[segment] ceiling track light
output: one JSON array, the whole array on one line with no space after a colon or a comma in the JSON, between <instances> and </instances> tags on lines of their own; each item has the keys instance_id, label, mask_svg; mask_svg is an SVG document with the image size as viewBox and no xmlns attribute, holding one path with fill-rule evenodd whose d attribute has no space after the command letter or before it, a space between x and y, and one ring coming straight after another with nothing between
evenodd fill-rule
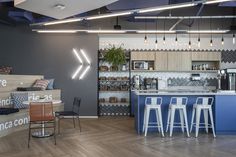
<instances>
[{"instance_id":1,"label":"ceiling track light","mask_svg":"<svg viewBox=\"0 0 236 157\"><path fill-rule=\"evenodd\" d=\"M89 30L77 29L65 30L47 29L34 29L31 31L41 33L92 33L111 34L119 34L128 33L149 34L171 34L178 33L187 34L185 33L197 34L201 33L202 34L215 34L228 33L230 30L194 30L158 30Z\"/></svg>"},{"instance_id":2,"label":"ceiling track light","mask_svg":"<svg viewBox=\"0 0 236 157\"><path fill-rule=\"evenodd\" d=\"M200 34L198 33L205 34L211 34L215 33L213 34L226 33L230 31L231 30L190 30L188 31L187 32L187 33L196 34Z\"/></svg>"},{"instance_id":3,"label":"ceiling track light","mask_svg":"<svg viewBox=\"0 0 236 157\"><path fill-rule=\"evenodd\" d=\"M161 11L174 9L183 8L196 6L198 3L191 2L189 3L185 3L170 5L161 6L149 8L143 9L138 10L137 13L145 13L150 12Z\"/></svg>"},{"instance_id":4,"label":"ceiling track light","mask_svg":"<svg viewBox=\"0 0 236 157\"><path fill-rule=\"evenodd\" d=\"M77 33L77 30L31 30L33 31L37 31L39 33Z\"/></svg>"},{"instance_id":5,"label":"ceiling track light","mask_svg":"<svg viewBox=\"0 0 236 157\"><path fill-rule=\"evenodd\" d=\"M137 30L136 33L141 34L161 34L159 33L172 34L177 32L175 31L171 31L157 30Z\"/></svg>"},{"instance_id":6,"label":"ceiling track light","mask_svg":"<svg viewBox=\"0 0 236 157\"><path fill-rule=\"evenodd\" d=\"M133 13L132 11L127 11L127 12L113 13L107 14L97 15L85 18L83 19L86 20L92 20L106 18L113 17L122 16L129 15Z\"/></svg>"},{"instance_id":7,"label":"ceiling track light","mask_svg":"<svg viewBox=\"0 0 236 157\"><path fill-rule=\"evenodd\" d=\"M60 24L69 23L82 21L84 19L78 18L75 18L71 19L61 20L49 22L42 24L45 26L53 25Z\"/></svg>"},{"instance_id":8,"label":"ceiling track light","mask_svg":"<svg viewBox=\"0 0 236 157\"><path fill-rule=\"evenodd\" d=\"M187 20L190 18L191 19L211 19L209 18L216 19L231 19L236 18L236 16L234 15L228 15L224 16L135 16L134 19L151 19L151 20L155 19L153 20L157 19L164 20L162 19L174 20L178 19Z\"/></svg>"},{"instance_id":9,"label":"ceiling track light","mask_svg":"<svg viewBox=\"0 0 236 157\"><path fill-rule=\"evenodd\" d=\"M104 34L109 33L119 33L117 34L121 33L119 34L126 33L126 31L124 30L86 30L87 33L106 33Z\"/></svg>"},{"instance_id":10,"label":"ceiling track light","mask_svg":"<svg viewBox=\"0 0 236 157\"><path fill-rule=\"evenodd\" d=\"M213 4L225 2L234 1L232 0L207 0L202 4Z\"/></svg>"}]
</instances>

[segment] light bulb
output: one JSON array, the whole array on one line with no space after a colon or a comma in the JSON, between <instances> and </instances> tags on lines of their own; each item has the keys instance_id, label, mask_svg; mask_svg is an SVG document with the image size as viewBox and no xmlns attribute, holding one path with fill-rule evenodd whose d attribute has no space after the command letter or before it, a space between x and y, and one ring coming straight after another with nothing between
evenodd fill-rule
<instances>
[{"instance_id":1,"label":"light bulb","mask_svg":"<svg viewBox=\"0 0 236 157\"><path fill-rule=\"evenodd\" d=\"M157 48L158 44L157 46L158 42L156 38L155 42L155 46L156 50Z\"/></svg>"},{"instance_id":2,"label":"light bulb","mask_svg":"<svg viewBox=\"0 0 236 157\"><path fill-rule=\"evenodd\" d=\"M178 42L178 38L176 36L175 41L177 45Z\"/></svg>"},{"instance_id":3,"label":"light bulb","mask_svg":"<svg viewBox=\"0 0 236 157\"><path fill-rule=\"evenodd\" d=\"M210 43L211 48L213 45L213 40L211 38Z\"/></svg>"},{"instance_id":4,"label":"light bulb","mask_svg":"<svg viewBox=\"0 0 236 157\"><path fill-rule=\"evenodd\" d=\"M200 40L200 36L198 39L198 46L200 49L201 44Z\"/></svg>"},{"instance_id":5,"label":"light bulb","mask_svg":"<svg viewBox=\"0 0 236 157\"><path fill-rule=\"evenodd\" d=\"M235 34L233 34L233 44L235 44Z\"/></svg>"},{"instance_id":6,"label":"light bulb","mask_svg":"<svg viewBox=\"0 0 236 157\"><path fill-rule=\"evenodd\" d=\"M224 44L224 38L222 36L221 43L223 46Z\"/></svg>"},{"instance_id":7,"label":"light bulb","mask_svg":"<svg viewBox=\"0 0 236 157\"><path fill-rule=\"evenodd\" d=\"M144 43L147 43L147 36L145 35L144 39Z\"/></svg>"},{"instance_id":8,"label":"light bulb","mask_svg":"<svg viewBox=\"0 0 236 157\"><path fill-rule=\"evenodd\" d=\"M191 49L191 41L189 41L189 49Z\"/></svg>"},{"instance_id":9,"label":"light bulb","mask_svg":"<svg viewBox=\"0 0 236 157\"><path fill-rule=\"evenodd\" d=\"M163 44L167 43L166 42L165 35L163 38Z\"/></svg>"}]
</instances>

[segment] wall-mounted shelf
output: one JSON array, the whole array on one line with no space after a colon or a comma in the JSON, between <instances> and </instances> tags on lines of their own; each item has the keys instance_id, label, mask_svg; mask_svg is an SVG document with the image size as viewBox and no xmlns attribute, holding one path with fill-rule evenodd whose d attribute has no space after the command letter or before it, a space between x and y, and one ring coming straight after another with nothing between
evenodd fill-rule
<instances>
[{"instance_id":1,"label":"wall-mounted shelf","mask_svg":"<svg viewBox=\"0 0 236 157\"><path fill-rule=\"evenodd\" d=\"M130 71L128 71L98 71L101 73L126 73Z\"/></svg>"},{"instance_id":2,"label":"wall-mounted shelf","mask_svg":"<svg viewBox=\"0 0 236 157\"><path fill-rule=\"evenodd\" d=\"M98 104L103 105L108 105L121 106L119 105L124 106L128 106L131 104L128 102L119 102L115 103L105 102L101 102Z\"/></svg>"},{"instance_id":3,"label":"wall-mounted shelf","mask_svg":"<svg viewBox=\"0 0 236 157\"><path fill-rule=\"evenodd\" d=\"M129 80L98 80L101 82L129 82Z\"/></svg>"},{"instance_id":4,"label":"wall-mounted shelf","mask_svg":"<svg viewBox=\"0 0 236 157\"><path fill-rule=\"evenodd\" d=\"M129 90L116 90L118 91L106 90L107 91L103 90L99 90L99 92L107 93L116 92L129 92Z\"/></svg>"},{"instance_id":5,"label":"wall-mounted shelf","mask_svg":"<svg viewBox=\"0 0 236 157\"><path fill-rule=\"evenodd\" d=\"M185 73L191 73L195 72L204 73L217 73L217 70L198 70L184 71L165 71L151 70L132 70L130 71L135 73L136 71L137 73L140 72L148 72L146 73L151 72L149 73L157 72L164 73L171 72L175 72L182 73L180 72Z\"/></svg>"}]
</instances>

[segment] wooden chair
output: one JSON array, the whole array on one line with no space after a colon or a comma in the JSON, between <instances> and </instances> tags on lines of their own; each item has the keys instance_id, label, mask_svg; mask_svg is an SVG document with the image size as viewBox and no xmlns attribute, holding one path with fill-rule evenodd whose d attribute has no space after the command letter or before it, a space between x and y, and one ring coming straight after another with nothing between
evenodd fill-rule
<instances>
[{"instance_id":1,"label":"wooden chair","mask_svg":"<svg viewBox=\"0 0 236 157\"><path fill-rule=\"evenodd\" d=\"M56 121L55 117L53 113L53 107L52 102L31 102L29 106L29 114L30 118L29 125L28 144L28 148L29 148L30 140L32 134L31 133L31 129L41 129L42 132L46 131L43 129L48 128L53 128L53 132L55 144L56 146L56 132L55 134L56 126Z\"/></svg>"},{"instance_id":2,"label":"wooden chair","mask_svg":"<svg viewBox=\"0 0 236 157\"><path fill-rule=\"evenodd\" d=\"M77 97L75 97L73 103L72 110L70 111L64 111L56 112L55 114L58 119L58 132L60 135L60 120L62 119L66 119L71 118L73 119L74 129L75 127L75 118L79 119L78 120L79 128L80 128L80 132L81 132L81 128L80 124L79 113L80 109L81 99Z\"/></svg>"}]
</instances>

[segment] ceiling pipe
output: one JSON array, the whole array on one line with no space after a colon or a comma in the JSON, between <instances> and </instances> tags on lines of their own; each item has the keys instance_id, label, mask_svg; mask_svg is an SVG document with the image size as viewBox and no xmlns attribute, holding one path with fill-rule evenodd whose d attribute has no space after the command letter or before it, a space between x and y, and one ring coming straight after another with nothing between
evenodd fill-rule
<instances>
[{"instance_id":1,"label":"ceiling pipe","mask_svg":"<svg viewBox=\"0 0 236 157\"><path fill-rule=\"evenodd\" d=\"M170 31L174 29L177 25L183 21L183 19L179 19L169 30Z\"/></svg>"},{"instance_id":2,"label":"ceiling pipe","mask_svg":"<svg viewBox=\"0 0 236 157\"><path fill-rule=\"evenodd\" d=\"M228 15L224 16L136 16L133 18L138 19L148 19L146 20L151 19L166 19L170 20L181 19L223 19L221 18L228 19L232 19L236 18L236 15Z\"/></svg>"},{"instance_id":3,"label":"ceiling pipe","mask_svg":"<svg viewBox=\"0 0 236 157\"><path fill-rule=\"evenodd\" d=\"M199 16L201 13L204 7L204 4L202 4L197 13L196 16ZM196 19L193 19L190 25L191 28L193 24L194 24L195 20Z\"/></svg>"}]
</instances>

